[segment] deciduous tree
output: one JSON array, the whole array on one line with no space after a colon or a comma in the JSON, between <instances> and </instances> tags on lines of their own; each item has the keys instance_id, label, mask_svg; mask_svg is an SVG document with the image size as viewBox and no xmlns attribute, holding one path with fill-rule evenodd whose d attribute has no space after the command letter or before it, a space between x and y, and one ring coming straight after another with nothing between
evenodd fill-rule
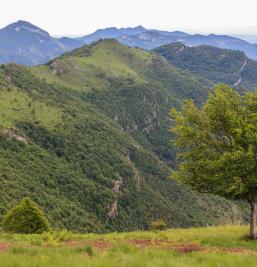
<instances>
[{"instance_id":1,"label":"deciduous tree","mask_svg":"<svg viewBox=\"0 0 257 267\"><path fill-rule=\"evenodd\" d=\"M209 96L208 99L202 107L198 108L191 100L187 100L180 111L173 109L171 115L174 124L171 130L174 136L173 144L179 149L178 158L179 163L177 170L173 172L172 177L184 182L201 192L211 193L223 196L232 199L238 199L246 201L250 204L251 209L250 230L250 236L256 240L257 178L257 91L241 95L226 85L220 83Z\"/></svg>"}]
</instances>

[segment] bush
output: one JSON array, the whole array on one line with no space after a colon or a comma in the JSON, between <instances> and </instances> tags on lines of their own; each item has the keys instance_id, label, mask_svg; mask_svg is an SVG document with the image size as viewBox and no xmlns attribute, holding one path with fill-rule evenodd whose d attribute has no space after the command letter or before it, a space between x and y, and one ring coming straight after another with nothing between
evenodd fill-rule
<instances>
[{"instance_id":1,"label":"bush","mask_svg":"<svg viewBox=\"0 0 257 267\"><path fill-rule=\"evenodd\" d=\"M71 237L71 233L66 230L62 230L60 231L54 231L48 232L43 235L43 239L45 243L49 246L58 246L63 242L69 240Z\"/></svg>"},{"instance_id":2,"label":"bush","mask_svg":"<svg viewBox=\"0 0 257 267\"><path fill-rule=\"evenodd\" d=\"M165 230L167 228L167 224L164 220L160 219L161 220L158 220L151 222L151 229L154 230Z\"/></svg>"},{"instance_id":3,"label":"bush","mask_svg":"<svg viewBox=\"0 0 257 267\"><path fill-rule=\"evenodd\" d=\"M94 252L92 247L91 246L87 246L85 250L85 251L89 256L93 256Z\"/></svg>"},{"instance_id":4,"label":"bush","mask_svg":"<svg viewBox=\"0 0 257 267\"><path fill-rule=\"evenodd\" d=\"M24 198L13 208L4 216L2 224L4 231L15 233L29 234L34 233L42 233L50 229L49 223L46 217L34 202L28 198Z\"/></svg>"}]
</instances>

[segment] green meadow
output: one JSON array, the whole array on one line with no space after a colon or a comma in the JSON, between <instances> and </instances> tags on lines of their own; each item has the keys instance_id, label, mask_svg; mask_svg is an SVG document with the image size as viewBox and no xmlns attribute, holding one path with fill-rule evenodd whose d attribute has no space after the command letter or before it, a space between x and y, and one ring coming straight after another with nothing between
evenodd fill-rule
<instances>
[{"instance_id":1,"label":"green meadow","mask_svg":"<svg viewBox=\"0 0 257 267\"><path fill-rule=\"evenodd\" d=\"M163 231L120 233L114 233L101 235L93 234L73 234L65 231L61 232L45 233L41 235L26 235L8 234L2 233L0 236L0 267L39 267L43 266L52 267L56 266L69 267L87 266L91 267L112 267L117 266L136 267L149 266L200 267L230 266L241 267L245 267L256 266L257 254L257 241L252 241L247 238L248 230L248 226L221 226L214 227L183 229L171 229Z\"/></svg>"}]
</instances>

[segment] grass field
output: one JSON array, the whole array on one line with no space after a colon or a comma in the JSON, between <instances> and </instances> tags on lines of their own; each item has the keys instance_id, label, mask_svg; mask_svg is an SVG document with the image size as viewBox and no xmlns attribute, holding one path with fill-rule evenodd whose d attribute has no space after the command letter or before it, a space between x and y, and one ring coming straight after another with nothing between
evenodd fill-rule
<instances>
[{"instance_id":1,"label":"grass field","mask_svg":"<svg viewBox=\"0 0 257 267\"><path fill-rule=\"evenodd\" d=\"M0 115L0 128L2 127L6 128L13 127L17 121L39 122L46 127L50 128L55 126L61 119L61 113L57 110L51 107L49 107L31 98L26 94L20 91L15 88L11 88L10 90L0 90L0 108L1 106Z\"/></svg>"},{"instance_id":2,"label":"grass field","mask_svg":"<svg viewBox=\"0 0 257 267\"><path fill-rule=\"evenodd\" d=\"M55 62L49 66L47 65L40 65L30 70L36 75L41 78L45 78L48 82L57 84L77 90L77 91L88 92L94 89L103 89L107 87L109 78L132 79L138 83L144 83L144 77L138 74L149 66L152 61L152 55L149 53L140 49L128 49L114 40L106 40L94 45L90 51L90 55L85 56L81 56L87 48L83 47L77 50L68 56L64 56L59 59L55 60Z\"/></svg>"},{"instance_id":3,"label":"grass field","mask_svg":"<svg viewBox=\"0 0 257 267\"><path fill-rule=\"evenodd\" d=\"M116 233L101 235L90 234L80 235L63 232L39 235L15 235L2 233L0 236L0 267L19 267L17 266L28 267L44 266L51 267L55 266L68 267L88 266L107 267L123 266L136 267L150 266L199 267L210 267L218 266L223 267L227 266L244 267L257 266L257 241L251 241L247 239L248 226L224 226L222 227L215 227L188 229L172 229L164 231L148 232Z\"/></svg>"}]
</instances>

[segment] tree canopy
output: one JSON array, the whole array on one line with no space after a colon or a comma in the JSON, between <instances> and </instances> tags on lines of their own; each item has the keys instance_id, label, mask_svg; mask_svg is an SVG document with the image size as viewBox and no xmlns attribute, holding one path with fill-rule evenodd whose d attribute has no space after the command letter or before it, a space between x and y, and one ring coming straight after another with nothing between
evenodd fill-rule
<instances>
[{"instance_id":1,"label":"tree canopy","mask_svg":"<svg viewBox=\"0 0 257 267\"><path fill-rule=\"evenodd\" d=\"M28 198L24 198L4 216L2 225L4 230L9 232L26 234L35 233L41 233L50 229L49 223L47 219L42 212L32 200Z\"/></svg>"},{"instance_id":2,"label":"tree canopy","mask_svg":"<svg viewBox=\"0 0 257 267\"><path fill-rule=\"evenodd\" d=\"M194 104L192 100L187 100L180 111L173 109L171 114L174 124L171 130L174 136L173 142L179 149L178 157L179 165L177 170L173 172L172 177L184 182L201 192L212 193L234 199L240 199L248 202L251 206L251 237L256 238L255 228L256 220L257 180L257 92L241 95L226 85L220 84L209 95L208 99L200 109Z\"/></svg>"}]
</instances>

